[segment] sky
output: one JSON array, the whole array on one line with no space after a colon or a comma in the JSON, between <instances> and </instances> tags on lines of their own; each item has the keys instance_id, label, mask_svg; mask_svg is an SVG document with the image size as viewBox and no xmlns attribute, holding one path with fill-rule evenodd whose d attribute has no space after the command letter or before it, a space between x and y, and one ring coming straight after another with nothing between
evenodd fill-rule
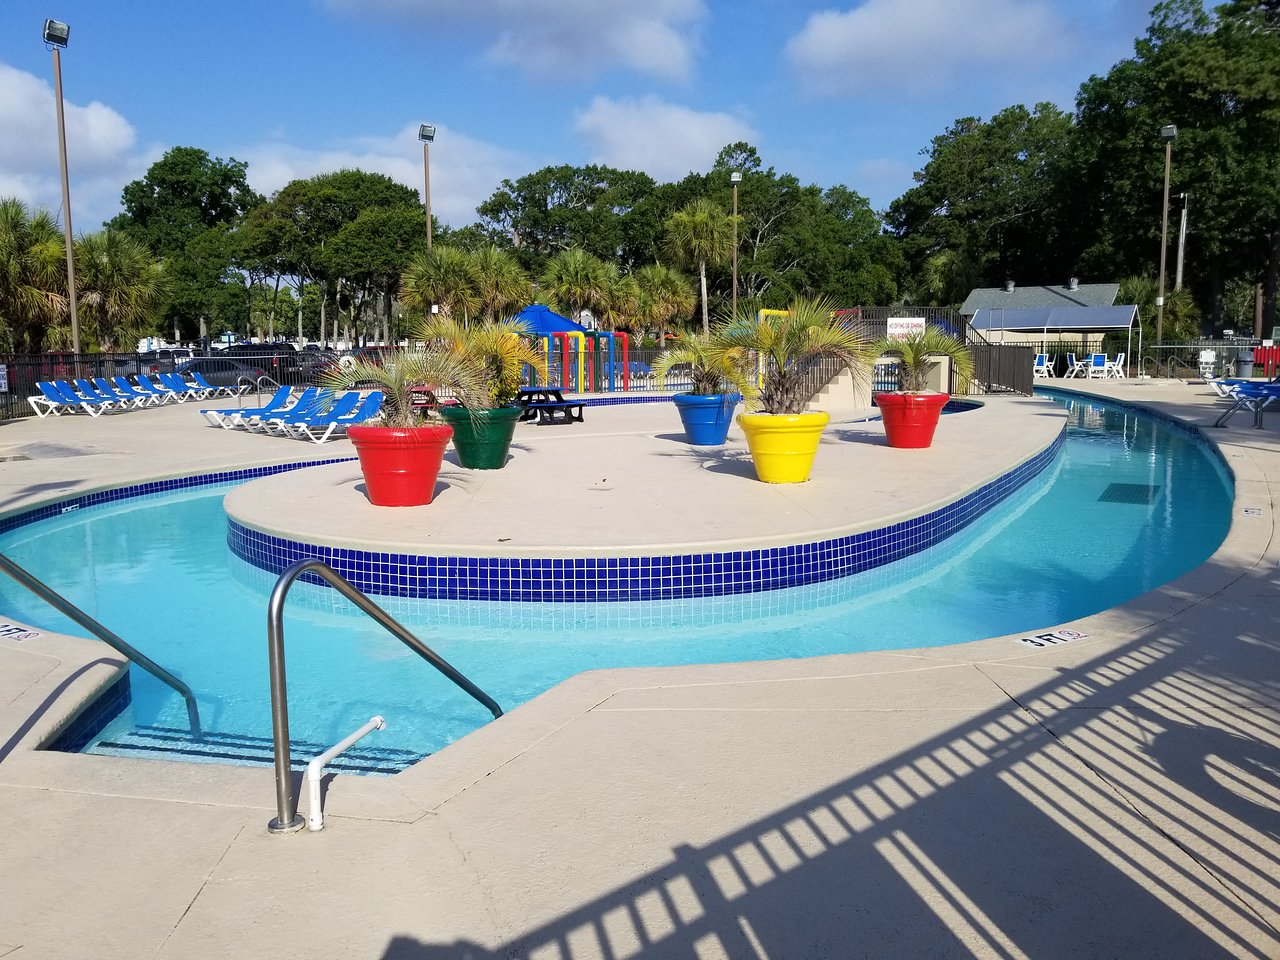
<instances>
[{"instance_id":1,"label":"sky","mask_svg":"<svg viewBox=\"0 0 1280 960\"><path fill-rule=\"evenodd\" d=\"M988 118L1008 105L1048 101L1071 110L1080 82L1133 54L1133 40L1145 32L1152 0L741 0L222 0L217 5L162 0L6 0L0 7L0 194L60 214L61 204L52 54L41 38L46 17L70 24L69 45L61 54L74 230L88 233L119 212L122 188L174 146L195 146L218 158L246 161L248 183L267 197L292 180L349 167L379 172L422 191L423 161L418 124L437 125L430 153L432 212L454 228L476 221L475 209L502 184L549 165L598 163L646 172L662 183L708 170L723 146L743 139L756 147L765 166L826 188L840 183L864 195L880 211L909 188L931 140L961 116Z\"/></svg>"}]
</instances>

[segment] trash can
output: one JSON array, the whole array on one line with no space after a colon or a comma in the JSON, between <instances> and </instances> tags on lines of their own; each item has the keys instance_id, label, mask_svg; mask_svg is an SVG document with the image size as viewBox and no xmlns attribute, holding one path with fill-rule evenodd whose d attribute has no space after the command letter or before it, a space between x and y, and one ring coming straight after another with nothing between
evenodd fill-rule
<instances>
[{"instance_id":1,"label":"trash can","mask_svg":"<svg viewBox=\"0 0 1280 960\"><path fill-rule=\"evenodd\" d=\"M1242 347L1237 350L1236 365L1236 377L1243 379L1247 379L1253 377L1254 359L1253 349L1250 347Z\"/></svg>"}]
</instances>

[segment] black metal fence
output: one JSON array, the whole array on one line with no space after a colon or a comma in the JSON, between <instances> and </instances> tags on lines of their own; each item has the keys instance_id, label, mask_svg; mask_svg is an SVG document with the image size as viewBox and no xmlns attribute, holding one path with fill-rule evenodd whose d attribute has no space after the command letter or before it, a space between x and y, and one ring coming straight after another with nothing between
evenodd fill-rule
<instances>
[{"instance_id":1,"label":"black metal fence","mask_svg":"<svg viewBox=\"0 0 1280 960\"><path fill-rule=\"evenodd\" d=\"M967 340L974 354L978 374L970 385L953 383L953 393L1012 392L1030 394L1032 390L1033 347L990 344L972 329L957 311L945 308L861 307L840 311L866 340L876 340L886 336L889 317L921 317ZM170 371L187 358L154 353L79 354L57 353L0 356L0 419L23 417L33 414L26 398L38 394L37 382L45 380L122 376ZM555 350L549 360L551 382L582 392L682 392L693 386L686 369L674 368L660 387L652 369L661 349L637 348L610 356L602 349L584 356L570 355L571 370L562 370L563 354ZM276 384L296 386L315 383L338 362L332 354L313 351L290 352L266 348L260 353L239 350L214 356L231 358L249 368L261 371ZM873 389L879 391L898 388L896 365L887 362L876 367ZM809 372L815 396L840 370L836 363L818 363Z\"/></svg>"}]
</instances>

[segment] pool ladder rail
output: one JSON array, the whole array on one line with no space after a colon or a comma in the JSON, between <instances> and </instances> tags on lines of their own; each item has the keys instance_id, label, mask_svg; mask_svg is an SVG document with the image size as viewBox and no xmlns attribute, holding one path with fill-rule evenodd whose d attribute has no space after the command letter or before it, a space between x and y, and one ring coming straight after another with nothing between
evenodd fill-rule
<instances>
[{"instance_id":1,"label":"pool ladder rail","mask_svg":"<svg viewBox=\"0 0 1280 960\"><path fill-rule=\"evenodd\" d=\"M297 802L293 791L288 720L288 703L285 667L283 618L285 600L294 582L304 574L310 573L320 577L370 617L474 699L487 708L495 719L504 715L501 707L482 690L329 565L319 559L310 558L296 561L281 573L268 602L267 625L277 810L277 816L267 823L270 833L285 834L301 830L306 823L297 812ZM333 755L376 727L372 721L324 756ZM315 812L318 808L318 769L315 780L317 787L312 795Z\"/></svg>"},{"instance_id":2,"label":"pool ladder rail","mask_svg":"<svg viewBox=\"0 0 1280 960\"><path fill-rule=\"evenodd\" d=\"M203 739L196 700L189 686L91 617L64 597L3 554L0 554L0 569L37 596L137 665L179 693L185 699L192 738L198 741Z\"/></svg>"}]
</instances>

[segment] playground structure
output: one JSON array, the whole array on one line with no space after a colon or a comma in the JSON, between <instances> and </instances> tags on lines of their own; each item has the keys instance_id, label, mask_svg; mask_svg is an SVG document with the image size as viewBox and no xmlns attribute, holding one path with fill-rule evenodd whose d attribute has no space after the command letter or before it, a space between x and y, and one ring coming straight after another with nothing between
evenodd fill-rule
<instances>
[{"instance_id":1,"label":"playground structure","mask_svg":"<svg viewBox=\"0 0 1280 960\"><path fill-rule=\"evenodd\" d=\"M619 331L562 331L535 335L547 357L550 385L572 392L605 392L626 391L631 388L632 368L628 333Z\"/></svg>"}]
</instances>

